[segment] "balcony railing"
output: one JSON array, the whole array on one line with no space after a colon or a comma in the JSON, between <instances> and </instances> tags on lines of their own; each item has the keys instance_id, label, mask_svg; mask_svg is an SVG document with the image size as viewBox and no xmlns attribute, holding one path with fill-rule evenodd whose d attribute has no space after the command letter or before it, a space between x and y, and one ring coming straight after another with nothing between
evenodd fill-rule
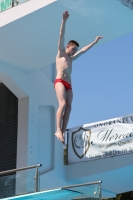
<instances>
[{"instance_id":1,"label":"balcony railing","mask_svg":"<svg viewBox=\"0 0 133 200\"><path fill-rule=\"evenodd\" d=\"M39 190L39 173L38 168L42 165L40 164L32 166L16 169L0 172L0 199L10 197L15 196L32 193L34 192L38 192Z\"/></svg>"},{"instance_id":2,"label":"balcony railing","mask_svg":"<svg viewBox=\"0 0 133 200\"><path fill-rule=\"evenodd\" d=\"M8 9L16 6L25 2L30 1L28 0L0 0L0 12L2 12Z\"/></svg>"},{"instance_id":3,"label":"balcony railing","mask_svg":"<svg viewBox=\"0 0 133 200\"><path fill-rule=\"evenodd\" d=\"M42 199L47 200L82 200L102 200L102 194L101 181L97 181L97 182L86 183L82 184L71 185L59 188L56 188L39 192L30 194L27 194L19 196L8 198L8 200L38 200Z\"/></svg>"},{"instance_id":4,"label":"balcony railing","mask_svg":"<svg viewBox=\"0 0 133 200\"><path fill-rule=\"evenodd\" d=\"M7 198L5 199L12 200L18 199L31 200L35 198L37 199L35 200L40 200L40 197L44 199L56 199L54 200L61 199L68 200L73 199L77 200L82 199L91 200L89 199L97 200L101 200L102 198L102 192L101 181L92 182L88 183L72 185L67 186L48 190L42 191L39 192L39 167L42 165L40 164L36 165L22 168L16 169L0 172L0 199Z\"/></svg>"}]
</instances>

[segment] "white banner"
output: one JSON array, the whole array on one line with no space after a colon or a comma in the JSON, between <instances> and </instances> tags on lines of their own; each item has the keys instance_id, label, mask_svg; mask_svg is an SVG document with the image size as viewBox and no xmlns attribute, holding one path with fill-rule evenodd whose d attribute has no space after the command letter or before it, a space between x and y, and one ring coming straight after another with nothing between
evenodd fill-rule
<instances>
[{"instance_id":1,"label":"white banner","mask_svg":"<svg viewBox=\"0 0 133 200\"><path fill-rule=\"evenodd\" d=\"M82 126L70 129L68 129L65 139L65 142L67 139L67 146L65 150L64 151L65 158L64 163L66 164L70 164L80 162L88 161L96 159L99 159L107 157L118 156L129 153L133 153L133 115L128 115L130 116L121 117L108 120L95 123L91 124L86 124Z\"/></svg>"}]
</instances>

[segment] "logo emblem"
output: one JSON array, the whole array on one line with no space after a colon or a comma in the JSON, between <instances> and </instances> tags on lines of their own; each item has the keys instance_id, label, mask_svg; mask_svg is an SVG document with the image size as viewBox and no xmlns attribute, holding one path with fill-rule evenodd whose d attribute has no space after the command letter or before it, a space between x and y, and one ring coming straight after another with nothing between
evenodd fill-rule
<instances>
[{"instance_id":1,"label":"logo emblem","mask_svg":"<svg viewBox=\"0 0 133 200\"><path fill-rule=\"evenodd\" d=\"M91 130L89 128L88 130L81 127L77 130L78 131L72 132L72 146L75 153L80 159L86 154L89 149L90 145Z\"/></svg>"}]
</instances>

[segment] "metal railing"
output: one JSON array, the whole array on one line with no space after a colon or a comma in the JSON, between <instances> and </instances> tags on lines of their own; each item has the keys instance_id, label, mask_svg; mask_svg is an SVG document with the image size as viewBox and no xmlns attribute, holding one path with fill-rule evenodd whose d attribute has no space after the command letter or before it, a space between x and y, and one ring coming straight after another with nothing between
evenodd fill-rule
<instances>
[{"instance_id":1,"label":"metal railing","mask_svg":"<svg viewBox=\"0 0 133 200\"><path fill-rule=\"evenodd\" d=\"M32 181L35 180L35 185L34 185L35 190L31 192L24 193L12 195L13 196L24 195L28 193L33 193L38 192L35 194L37 198L41 192L42 198L44 194L46 198L47 197L46 195L51 195L48 193L51 193L52 197L57 194L55 194L57 191L58 189L58 194L59 195L61 196L63 192L64 198L66 194L67 195L71 195L76 198L88 197L90 198L91 197L94 199L98 200L102 200L102 187L101 185L102 181L97 181L88 183L78 184L66 186L61 187L57 188L53 188L48 190L43 190L39 193L38 194L39 188L39 184L38 180L39 176L39 167L43 165L39 164L37 165L36 165L20 168L6 171L0 172L0 178L4 176L2 175L5 175L5 177L9 174L20 172L26 170L35 169L34 174L34 176L32 173ZM18 179L18 183L19 182L22 180ZM63 191L60 194L59 191L60 191ZM29 176L26 175L24 178ZM17 185L18 188L21 186ZM30 176L31 178L31 174L29 174ZM17 182L15 178L16 184ZM28 198L28 197L29 196L25 197ZM45 193L46 191L46 194ZM5 196L4 197L5 199Z\"/></svg>"},{"instance_id":2,"label":"metal railing","mask_svg":"<svg viewBox=\"0 0 133 200\"><path fill-rule=\"evenodd\" d=\"M39 165L35 165L21 168L9 170L1 172L0 171L0 176L7 174L16 173L14 172L22 171L30 169L36 168L36 173L34 178L36 182L36 186L35 189L36 187L35 191L38 192L38 168L42 166L41 164L37 164Z\"/></svg>"},{"instance_id":3,"label":"metal railing","mask_svg":"<svg viewBox=\"0 0 133 200\"><path fill-rule=\"evenodd\" d=\"M48 190L41 190L41 195L43 191L45 195L45 192L47 192L47 194L51 192L51 190L53 195L55 194L52 192L62 190L67 190L75 193L75 197L76 197L76 193L80 195L80 197L78 197L79 199L83 197L87 197L86 198L89 196L90 198L90 196L93 192L93 197L91 198L102 200L102 185L101 187L102 181L96 181L94 182L79 184L72 185L59 187L55 188L51 188ZM90 191L90 186L93 186L94 185L94 187L91 188L91 194ZM97 185L99 186L95 187Z\"/></svg>"},{"instance_id":4,"label":"metal railing","mask_svg":"<svg viewBox=\"0 0 133 200\"><path fill-rule=\"evenodd\" d=\"M30 166L16 169L9 170L1 172L0 173L0 185L2 189L0 195L5 197L12 196L13 193L13 196L25 194L25 193L38 192L39 190L39 170L38 168L42 166L41 164L37 164L37 165ZM12 194L7 194L13 189L9 187L11 186L9 185L14 185L13 191ZM22 190L20 189L23 188ZM3 190L3 195L2 193ZM32 169L34 170L31 170Z\"/></svg>"},{"instance_id":5,"label":"metal railing","mask_svg":"<svg viewBox=\"0 0 133 200\"><path fill-rule=\"evenodd\" d=\"M63 187L60 189L69 189L74 188L77 187L75 188L85 186L94 185L98 184L99 186L99 200L102 200L102 186L101 185L102 181L95 181L97 182L93 182L81 184L72 185Z\"/></svg>"}]
</instances>

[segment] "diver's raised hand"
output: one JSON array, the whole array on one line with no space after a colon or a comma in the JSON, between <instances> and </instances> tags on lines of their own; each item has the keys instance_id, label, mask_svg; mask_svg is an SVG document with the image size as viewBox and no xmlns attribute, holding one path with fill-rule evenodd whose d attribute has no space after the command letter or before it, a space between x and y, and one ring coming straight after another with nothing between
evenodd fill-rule
<instances>
[{"instance_id":1,"label":"diver's raised hand","mask_svg":"<svg viewBox=\"0 0 133 200\"><path fill-rule=\"evenodd\" d=\"M63 20L67 20L69 16L68 11L65 11L63 14Z\"/></svg>"}]
</instances>

